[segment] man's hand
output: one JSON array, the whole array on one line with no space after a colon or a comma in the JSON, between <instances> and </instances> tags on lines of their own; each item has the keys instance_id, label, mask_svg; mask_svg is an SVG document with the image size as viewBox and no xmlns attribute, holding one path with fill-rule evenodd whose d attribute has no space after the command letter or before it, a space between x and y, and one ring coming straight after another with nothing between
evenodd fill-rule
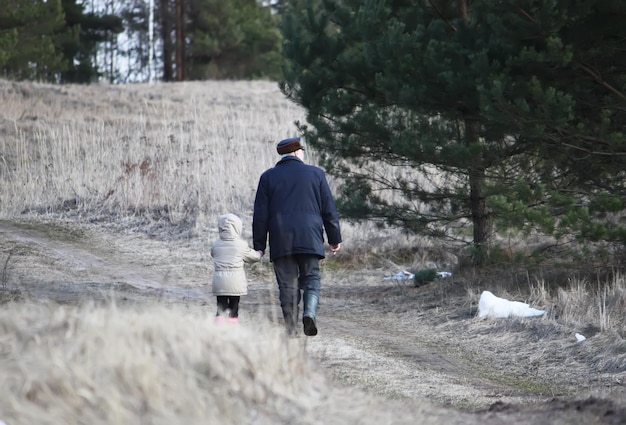
<instances>
[{"instance_id":1,"label":"man's hand","mask_svg":"<svg viewBox=\"0 0 626 425\"><path fill-rule=\"evenodd\" d=\"M332 255L336 255L337 251L341 248L341 243L337 243L339 244L329 244L330 247L330 251L334 254Z\"/></svg>"}]
</instances>

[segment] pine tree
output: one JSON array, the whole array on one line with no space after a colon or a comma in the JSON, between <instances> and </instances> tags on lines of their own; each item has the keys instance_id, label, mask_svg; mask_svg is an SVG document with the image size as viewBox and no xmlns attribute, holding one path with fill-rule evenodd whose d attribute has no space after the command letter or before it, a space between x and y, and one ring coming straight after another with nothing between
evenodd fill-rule
<instances>
[{"instance_id":1,"label":"pine tree","mask_svg":"<svg viewBox=\"0 0 626 425\"><path fill-rule=\"evenodd\" d=\"M121 82L141 82L150 81L154 76L155 70L152 62L155 58L154 45L153 39L155 32L150 23L150 3L143 0L130 0L125 3L120 15L123 21L125 30L125 42L120 50L120 53L127 63L125 75L122 75ZM152 3L153 13L158 10L156 1ZM153 15L152 23L154 24L155 20Z\"/></svg>"},{"instance_id":2,"label":"pine tree","mask_svg":"<svg viewBox=\"0 0 626 425\"><path fill-rule=\"evenodd\" d=\"M61 75L60 81L64 83L88 83L99 80L100 73L94 59L98 44L109 40L111 36L121 33L124 29L121 17L110 14L85 13L84 3L79 3L75 0L62 0L65 20L65 25L58 37L57 43L67 66Z\"/></svg>"},{"instance_id":3,"label":"pine tree","mask_svg":"<svg viewBox=\"0 0 626 425\"><path fill-rule=\"evenodd\" d=\"M284 93L307 110L307 123L300 126L307 142L320 150L325 167L342 182L338 205L345 218L374 220L432 236L462 238L464 224L470 223L477 262L482 261L492 234L512 228L559 236L574 234L583 240L611 240L626 243L626 232L615 218L625 207L626 139L624 135L626 79L626 54L618 47L626 35L626 28L622 24L626 9L622 1L470 1L334 0L311 2L292 0L283 22L284 54L288 61L281 87Z\"/></svg>"},{"instance_id":4,"label":"pine tree","mask_svg":"<svg viewBox=\"0 0 626 425\"><path fill-rule=\"evenodd\" d=\"M40 80L54 82L90 82L97 79L98 73L94 58L97 43L104 41L111 34L117 34L123 30L121 19L115 16L84 13L84 6L73 0L38 0L32 1L18 0L14 1L0 0L0 69L4 77L15 79Z\"/></svg>"},{"instance_id":5,"label":"pine tree","mask_svg":"<svg viewBox=\"0 0 626 425\"><path fill-rule=\"evenodd\" d=\"M55 81L59 73L66 67L55 46L56 36L64 27L64 16L60 0L0 0L0 72L5 78Z\"/></svg>"},{"instance_id":6,"label":"pine tree","mask_svg":"<svg viewBox=\"0 0 626 425\"><path fill-rule=\"evenodd\" d=\"M226 78L278 78L280 74L280 66L282 59L280 53L281 36L276 23L269 7L265 7L255 0L235 0L227 2L216 0L189 0L190 10L188 33L189 43L187 64L189 79Z\"/></svg>"}]
</instances>

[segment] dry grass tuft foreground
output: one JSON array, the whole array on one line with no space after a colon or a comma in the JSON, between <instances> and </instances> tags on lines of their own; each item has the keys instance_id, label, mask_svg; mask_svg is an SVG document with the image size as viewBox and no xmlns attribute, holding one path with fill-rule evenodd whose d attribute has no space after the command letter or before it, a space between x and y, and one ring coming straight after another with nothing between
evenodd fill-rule
<instances>
[{"instance_id":1,"label":"dry grass tuft foreground","mask_svg":"<svg viewBox=\"0 0 626 425\"><path fill-rule=\"evenodd\" d=\"M33 304L5 304L0 313L0 347L2 354L0 417L6 424L218 424L282 424L353 423L354 414L367 414L358 421L363 424L408 423L411 417L422 417L419 423L430 424L440 423L443 410L432 407L408 409L399 405L390 410L373 397L351 390L349 394L331 385L322 374L317 373L301 344L295 340L285 339L283 334L260 319L255 328L228 324L217 325L204 309L154 306L127 308L117 308L115 303L100 305L89 303L77 306L60 306L53 303ZM463 423L452 417L452 423Z\"/></svg>"},{"instance_id":2,"label":"dry grass tuft foreground","mask_svg":"<svg viewBox=\"0 0 626 425\"><path fill-rule=\"evenodd\" d=\"M205 310L185 311L157 306L130 309L88 304L78 306L56 306L52 304L30 304L26 315L23 305L5 305L0 314L3 360L0 386L3 392L0 410L6 423L59 424L73 422L74 415L80 415L79 423L163 423L219 423L226 417L233 423L248 423L258 419L259 423L272 423L273 412L284 412L284 419L318 402L324 382L313 374L300 346L283 340L276 330L265 328L257 331L244 327L215 325Z\"/></svg>"}]
</instances>

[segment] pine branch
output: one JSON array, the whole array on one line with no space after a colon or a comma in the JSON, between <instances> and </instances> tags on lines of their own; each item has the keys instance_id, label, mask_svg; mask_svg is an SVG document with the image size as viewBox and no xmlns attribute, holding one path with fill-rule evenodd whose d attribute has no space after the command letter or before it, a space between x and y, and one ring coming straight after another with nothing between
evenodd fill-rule
<instances>
[{"instance_id":1,"label":"pine branch","mask_svg":"<svg viewBox=\"0 0 626 425\"><path fill-rule=\"evenodd\" d=\"M575 61L574 64L581 68L581 69L595 80L599 85L603 87L608 91L612 93L622 99L626 101L626 96L607 82L602 79L600 72L594 70L582 63ZM545 39L549 34L541 28L535 19L527 12L521 8L518 8L518 12L525 18L530 22L536 25L539 29L539 34Z\"/></svg>"},{"instance_id":2,"label":"pine branch","mask_svg":"<svg viewBox=\"0 0 626 425\"><path fill-rule=\"evenodd\" d=\"M435 10L441 19L445 21L452 30L456 32L457 28L451 23L449 19L447 19L439 8L434 2L433 0L429 0L429 1L431 5Z\"/></svg>"},{"instance_id":3,"label":"pine branch","mask_svg":"<svg viewBox=\"0 0 626 425\"><path fill-rule=\"evenodd\" d=\"M589 67L581 63L577 62L576 63L579 67L589 75L600 85L612 93L624 100L626 100L626 96L618 90L602 79L601 74L597 71L595 71Z\"/></svg>"}]
</instances>

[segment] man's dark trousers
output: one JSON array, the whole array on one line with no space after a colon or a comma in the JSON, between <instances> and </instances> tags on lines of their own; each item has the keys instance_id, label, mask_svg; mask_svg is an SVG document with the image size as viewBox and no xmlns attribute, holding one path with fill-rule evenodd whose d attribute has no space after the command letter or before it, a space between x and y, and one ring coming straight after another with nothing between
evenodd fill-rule
<instances>
[{"instance_id":1,"label":"man's dark trousers","mask_svg":"<svg viewBox=\"0 0 626 425\"><path fill-rule=\"evenodd\" d=\"M319 256L310 254L296 254L278 258L273 261L274 269L279 288L279 297L286 327L289 332L294 333L298 324L299 312L298 306L302 296L301 291L304 291L305 297L315 296L319 300L320 288L321 284L320 281Z\"/></svg>"}]
</instances>

